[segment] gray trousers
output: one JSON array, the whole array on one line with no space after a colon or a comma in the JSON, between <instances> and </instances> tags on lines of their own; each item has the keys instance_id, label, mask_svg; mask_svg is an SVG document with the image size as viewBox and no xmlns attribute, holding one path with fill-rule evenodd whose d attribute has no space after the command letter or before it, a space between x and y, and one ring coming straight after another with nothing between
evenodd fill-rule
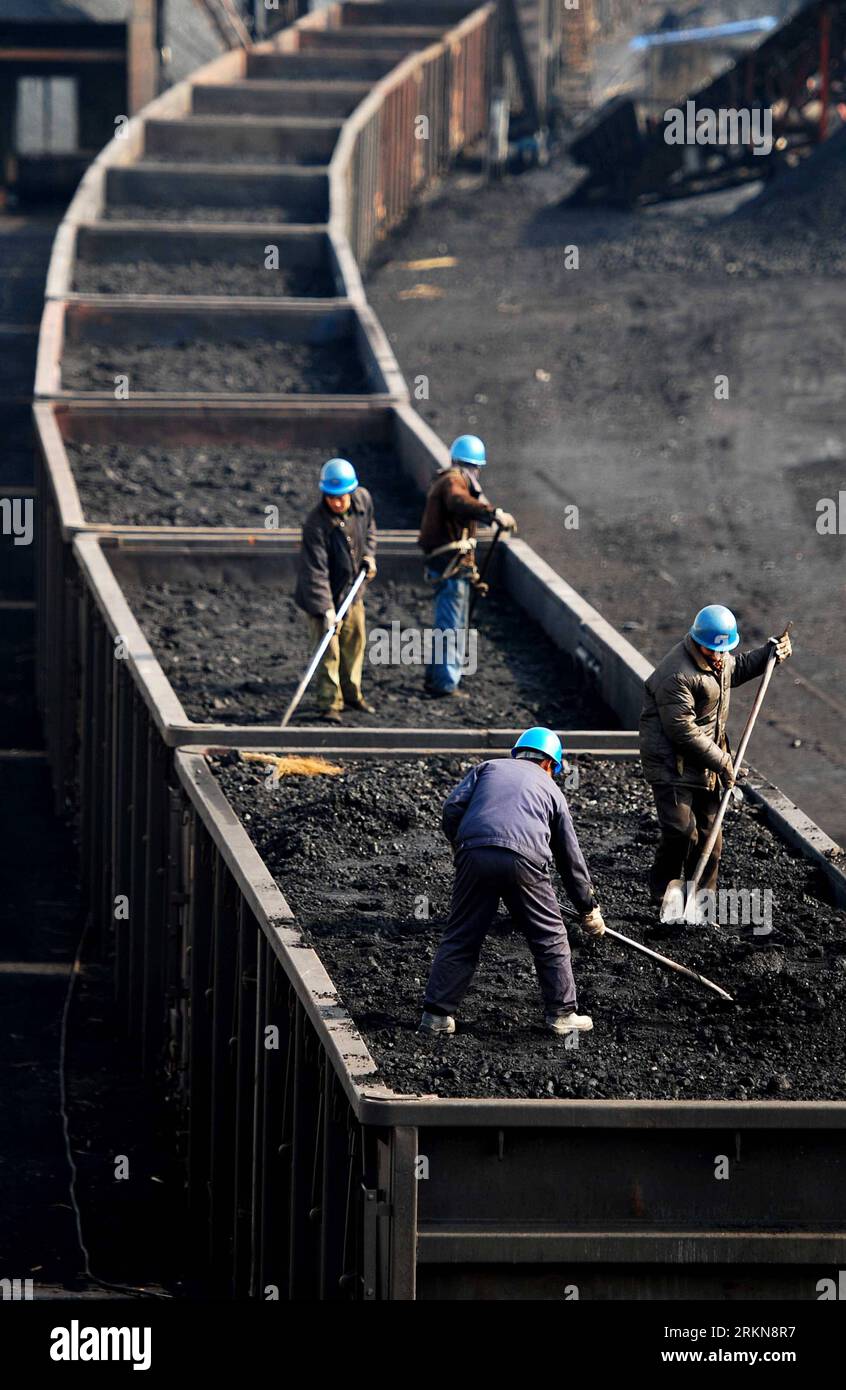
<instances>
[{"instance_id":1,"label":"gray trousers","mask_svg":"<svg viewBox=\"0 0 846 1390\"><path fill-rule=\"evenodd\" d=\"M495 846L458 851L450 917L434 960L426 992L424 1008L437 1013L452 1014L458 1010L476 970L483 943L495 919L501 898L517 927L522 930L531 949L547 1015L566 1014L576 1009L576 995L568 938L550 875L519 854Z\"/></svg>"}]
</instances>

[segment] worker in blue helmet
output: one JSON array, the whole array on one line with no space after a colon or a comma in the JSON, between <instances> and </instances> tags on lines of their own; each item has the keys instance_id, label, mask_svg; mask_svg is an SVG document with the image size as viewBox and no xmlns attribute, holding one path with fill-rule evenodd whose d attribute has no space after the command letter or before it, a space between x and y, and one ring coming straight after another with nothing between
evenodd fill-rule
<instances>
[{"instance_id":1,"label":"worker in blue helmet","mask_svg":"<svg viewBox=\"0 0 846 1390\"><path fill-rule=\"evenodd\" d=\"M307 614L312 645L316 647L326 631L335 630L316 679L316 696L322 720L340 725L344 708L373 714L373 707L363 698L362 681L366 635L364 601L359 595L339 623L336 614L363 565L368 569L367 584L376 576L377 531L372 498L367 489L360 485L353 465L343 458L332 458L322 467L319 480L320 500L304 521L294 601Z\"/></svg>"},{"instance_id":2,"label":"worker in blue helmet","mask_svg":"<svg viewBox=\"0 0 846 1390\"><path fill-rule=\"evenodd\" d=\"M441 824L455 854L455 878L449 919L434 960L426 990L420 1031L433 1036L455 1032L455 1016L470 985L486 937L502 899L515 925L523 932L531 950L542 996L546 1029L558 1035L591 1030L592 1018L578 1013L569 942L549 870L554 862L587 934L599 937L606 931L565 796L553 779L563 766L561 739L549 728L533 727L520 736L507 759L491 759L476 766L446 798Z\"/></svg>"},{"instance_id":3,"label":"worker in blue helmet","mask_svg":"<svg viewBox=\"0 0 846 1390\"><path fill-rule=\"evenodd\" d=\"M495 523L508 532L517 526L511 514L493 506L483 494L479 474L487 462L485 447L481 439L472 435L462 435L454 440L450 452L450 466L439 473L430 486L420 527L419 542L425 556L425 576L434 586L434 628L443 635L433 661L426 667L425 690L432 698L461 697L465 693L459 689L466 656L464 647L471 588L480 584L475 554L478 525Z\"/></svg>"},{"instance_id":4,"label":"worker in blue helmet","mask_svg":"<svg viewBox=\"0 0 846 1390\"><path fill-rule=\"evenodd\" d=\"M649 879L653 900L660 903L669 883L676 878L688 883L695 869L699 845L707 838L718 809L722 787L733 785L736 776L727 731L731 689L763 674L773 643L780 663L791 655L791 642L787 633L736 657L733 653L741 641L734 613L722 604L710 604L698 612L685 638L674 646L646 680L639 730L640 753L644 775L652 787L660 830L660 839ZM716 889L722 843L720 834L700 884L703 891Z\"/></svg>"}]
</instances>

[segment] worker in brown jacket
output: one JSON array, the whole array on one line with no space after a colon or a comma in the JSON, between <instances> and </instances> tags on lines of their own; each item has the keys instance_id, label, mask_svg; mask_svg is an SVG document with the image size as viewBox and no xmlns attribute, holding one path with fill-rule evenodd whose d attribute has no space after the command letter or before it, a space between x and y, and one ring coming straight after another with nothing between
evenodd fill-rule
<instances>
[{"instance_id":1,"label":"worker in brown jacket","mask_svg":"<svg viewBox=\"0 0 846 1390\"><path fill-rule=\"evenodd\" d=\"M442 635L439 648L426 668L425 689L432 698L465 696L459 689L465 655L463 648L469 608L471 584L479 578L474 559L478 523L496 523L505 530L513 530L516 524L513 516L491 505L482 492L478 470L486 464L486 450L480 438L463 434L452 443L450 454L452 466L437 475L429 489L418 541L426 557L425 576L434 586L434 627Z\"/></svg>"},{"instance_id":2,"label":"worker in brown jacket","mask_svg":"<svg viewBox=\"0 0 846 1390\"><path fill-rule=\"evenodd\" d=\"M335 457L323 466L320 476L321 502L308 514L303 529L294 602L308 615L312 643L316 647L326 632L336 630L317 676L316 693L323 720L340 725L344 706L373 714L374 710L364 699L361 686L366 638L364 602L358 595L339 624L337 613L363 566L368 570L367 584L375 577L377 535L372 498L366 488L360 486L352 463Z\"/></svg>"},{"instance_id":3,"label":"worker in brown jacket","mask_svg":"<svg viewBox=\"0 0 846 1390\"><path fill-rule=\"evenodd\" d=\"M730 654L740 641L734 614L722 605L709 605L698 613L686 637L669 652L647 679L639 729L640 753L644 775L652 787L661 835L650 877L650 888L654 901L661 902L668 884L676 878L688 883L695 870L699 846L707 838L719 807L721 788L733 785L736 775L726 734L731 689L763 674L774 642L779 663L791 655L791 642L787 634L737 657ZM715 891L722 845L720 833L702 878L701 889Z\"/></svg>"}]
</instances>

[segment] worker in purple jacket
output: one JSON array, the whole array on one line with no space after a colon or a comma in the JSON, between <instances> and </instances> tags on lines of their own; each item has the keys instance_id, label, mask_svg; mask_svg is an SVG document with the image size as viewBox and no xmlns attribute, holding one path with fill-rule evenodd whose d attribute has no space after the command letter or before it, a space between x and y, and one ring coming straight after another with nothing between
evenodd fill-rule
<instances>
[{"instance_id":1,"label":"worker in purple jacket","mask_svg":"<svg viewBox=\"0 0 846 1390\"><path fill-rule=\"evenodd\" d=\"M535 727L522 734L511 752L511 759L488 760L475 767L450 794L443 808L443 828L454 849L456 872L450 916L434 960L426 991L420 1031L434 1036L455 1033L455 1015L470 985L486 937L502 899L516 925L523 930L533 956L544 1004L546 1028L558 1035L593 1029L591 1017L576 1013L576 995L568 938L549 871L553 860L587 933L599 937L606 931L564 795L552 780L564 764L560 738L550 729Z\"/></svg>"}]
</instances>

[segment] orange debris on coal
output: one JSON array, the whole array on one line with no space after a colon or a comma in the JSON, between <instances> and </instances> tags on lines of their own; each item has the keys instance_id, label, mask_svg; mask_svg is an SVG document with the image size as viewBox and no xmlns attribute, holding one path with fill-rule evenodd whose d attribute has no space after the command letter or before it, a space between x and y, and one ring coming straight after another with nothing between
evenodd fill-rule
<instances>
[{"instance_id":1,"label":"orange debris on coal","mask_svg":"<svg viewBox=\"0 0 846 1390\"><path fill-rule=\"evenodd\" d=\"M343 774L344 768L321 757L301 755L276 756L268 753L245 751L240 752L241 761L261 763L268 770L273 769L273 781L285 776L337 776Z\"/></svg>"}]
</instances>

